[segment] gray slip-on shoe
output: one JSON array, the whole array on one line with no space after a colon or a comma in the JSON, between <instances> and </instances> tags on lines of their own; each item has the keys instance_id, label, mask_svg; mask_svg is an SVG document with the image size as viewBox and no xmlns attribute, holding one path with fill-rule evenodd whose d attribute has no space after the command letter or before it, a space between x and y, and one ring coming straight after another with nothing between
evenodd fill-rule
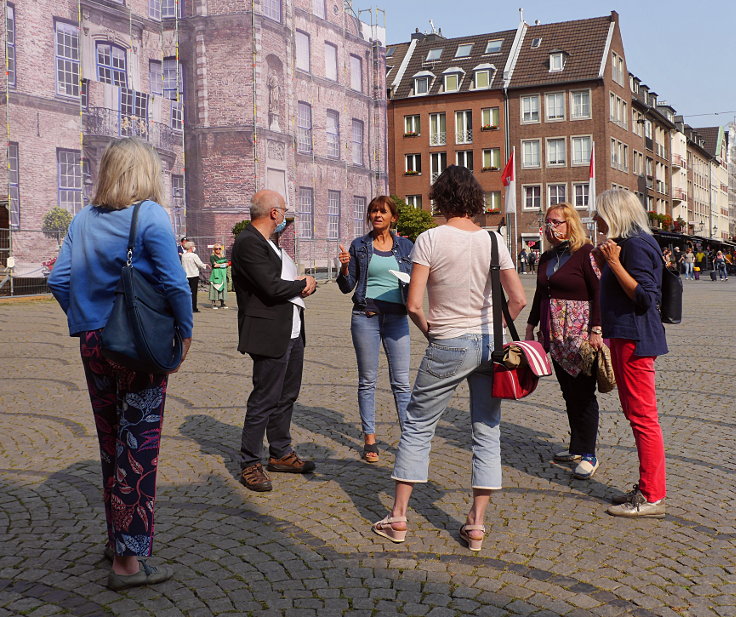
<instances>
[{"instance_id":1,"label":"gray slip-on shoe","mask_svg":"<svg viewBox=\"0 0 736 617\"><path fill-rule=\"evenodd\" d=\"M174 574L174 570L171 566L165 565L155 567L148 565L144 560L139 561L141 568L137 573L130 575L123 575L110 572L107 583L108 588L115 591L119 591L137 586L157 584L165 581L171 578Z\"/></svg>"}]
</instances>

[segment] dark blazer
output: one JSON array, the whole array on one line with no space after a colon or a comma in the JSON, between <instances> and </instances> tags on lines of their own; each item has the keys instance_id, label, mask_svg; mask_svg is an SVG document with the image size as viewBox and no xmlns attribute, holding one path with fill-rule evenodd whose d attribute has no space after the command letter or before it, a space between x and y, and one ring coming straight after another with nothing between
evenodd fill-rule
<instances>
[{"instance_id":1,"label":"dark blazer","mask_svg":"<svg viewBox=\"0 0 736 617\"><path fill-rule=\"evenodd\" d=\"M239 337L238 352L274 358L281 357L286 351L290 340L293 320L293 306L289 299L300 294L306 286L306 280L286 281L281 279L282 262L267 241L257 229L249 225L236 238L232 251L232 275L238 303L238 321ZM304 320L302 319L301 337L305 340Z\"/></svg>"}]
</instances>

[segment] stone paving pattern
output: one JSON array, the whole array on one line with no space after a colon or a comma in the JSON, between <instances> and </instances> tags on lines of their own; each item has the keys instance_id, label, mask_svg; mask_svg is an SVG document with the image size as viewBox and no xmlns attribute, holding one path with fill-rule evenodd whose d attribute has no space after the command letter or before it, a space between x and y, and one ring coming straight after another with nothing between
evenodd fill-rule
<instances>
[{"instance_id":1,"label":"stone paving pattern","mask_svg":"<svg viewBox=\"0 0 736 617\"><path fill-rule=\"evenodd\" d=\"M392 495L390 471L399 434L384 359L377 401L381 463L372 466L360 461L361 436L356 401L356 366L349 333L350 300L328 281L308 300L306 360L302 393L293 421L293 441L300 454L317 461L317 473L310 476L273 474L274 491L263 495L246 490L237 481L239 437L250 384L251 360L235 351L236 311L213 311L201 306L189 359L170 382L160 461L155 558L175 565L176 578L162 585L116 593L105 588L108 565L102 558L104 526L97 443L76 340L67 336L64 315L54 302L0 303L3 375L0 396L0 617L23 615L202 617L214 615L356 617L407 615L434 617L527 615L736 617L735 447L733 309L736 293L733 283L686 283L685 324L667 327L671 353L657 361L659 402L668 455L668 517L663 520L624 520L604 514L609 497L619 490L627 490L637 477L637 461L632 434L620 410L616 393L601 395L600 468L592 481L573 480L570 467L552 463L552 452L566 447L568 430L559 389L553 377L544 379L535 394L520 402L503 402L504 490L493 495L487 518L488 535L481 553L471 555L456 534L470 502L467 387L461 387L438 428L432 453L430 482L414 490L407 542L396 546L369 532L370 523L384 516ZM412 365L415 370L425 349L421 334L412 329ZM533 278L523 277L530 299Z\"/></svg>"}]
</instances>

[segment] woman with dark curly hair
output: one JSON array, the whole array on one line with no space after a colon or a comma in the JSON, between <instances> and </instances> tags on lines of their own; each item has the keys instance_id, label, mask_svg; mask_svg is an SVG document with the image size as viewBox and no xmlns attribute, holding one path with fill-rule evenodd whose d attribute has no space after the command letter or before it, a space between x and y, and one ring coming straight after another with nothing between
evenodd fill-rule
<instances>
[{"instance_id":1,"label":"woman with dark curly hair","mask_svg":"<svg viewBox=\"0 0 736 617\"><path fill-rule=\"evenodd\" d=\"M374 532L394 542L403 542L407 532L406 512L414 483L427 483L431 441L438 423L458 385L466 379L470 389L470 407L472 446L472 475L473 503L459 534L470 550L479 552L485 535L484 518L491 491L501 489L500 432L500 400L491 397L492 375L493 321L490 268L492 242L489 233L480 228L472 219L483 212L483 191L471 172L464 167L450 166L442 173L433 186L430 195L439 211L447 220L447 224L427 231L418 236L411 257L413 264L407 304L408 315L430 341L418 371L400 441L392 477L396 481L394 503L390 514L372 526ZM515 318L526 304L525 294L508 250L502 238L498 236L501 282L509 297L509 311ZM423 303L425 289L428 293L428 315L424 314Z\"/></svg>"}]
</instances>

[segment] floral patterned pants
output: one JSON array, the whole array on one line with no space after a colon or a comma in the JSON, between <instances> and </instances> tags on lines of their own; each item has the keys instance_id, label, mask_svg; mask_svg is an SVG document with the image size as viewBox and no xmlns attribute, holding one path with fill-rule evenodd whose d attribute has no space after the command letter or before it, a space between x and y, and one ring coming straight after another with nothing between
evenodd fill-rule
<instances>
[{"instance_id":1,"label":"floral patterned pants","mask_svg":"<svg viewBox=\"0 0 736 617\"><path fill-rule=\"evenodd\" d=\"M103 481L103 494L109 543L117 556L151 556L154 531L154 509L157 467L165 398L168 376L137 372L121 367L101 355L101 330L83 332L80 337L80 349L99 440Z\"/></svg>"}]
</instances>

